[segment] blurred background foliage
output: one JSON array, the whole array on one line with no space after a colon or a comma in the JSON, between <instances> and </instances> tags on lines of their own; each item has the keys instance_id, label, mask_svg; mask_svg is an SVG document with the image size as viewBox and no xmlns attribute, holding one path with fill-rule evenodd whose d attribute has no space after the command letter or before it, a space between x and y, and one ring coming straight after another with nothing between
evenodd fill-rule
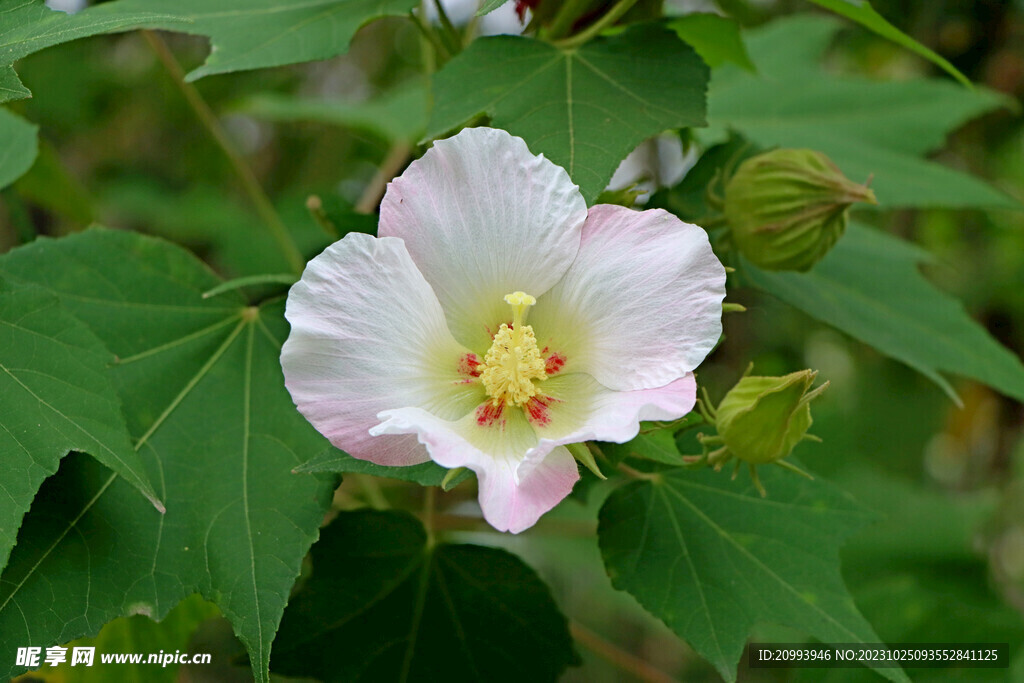
<instances>
[{"instance_id":1,"label":"blurred background foliage","mask_svg":"<svg viewBox=\"0 0 1024 683\"><path fill-rule=\"evenodd\" d=\"M1011 671L970 670L962 680L1024 680L1024 409L980 384L963 381L954 384L965 405L959 409L924 377L752 289L729 294L749 311L727 317L727 339L698 375L717 401L752 359L759 374L781 374L805 367L816 368L833 386L815 406L813 430L825 443L800 446L796 455L808 469L836 483L881 515L880 520L843 549L843 574L862 612L885 641L1008 641L1017 658ZM288 262L262 227L228 164L140 32L81 40L22 59L17 71L35 95L10 107L41 127L39 157L30 172L0 194L0 252L39 235L67 235L95 222L164 237L193 249L225 277L288 271ZM194 83L262 184L308 257L334 238L306 207L315 194L335 227L371 231L375 222L355 212L372 213L383 181L399 172L426 128L428 70L417 29L405 19L384 19L359 31L347 55L323 62L209 77ZM505 546L524 557L548 581L569 619L584 664L567 672L565 681L717 680L716 673L628 595L611 589L593 539L595 512L609 489L592 478L565 504L522 537L495 535L459 512L475 498L469 484L442 496L438 525L457 539ZM918 243L938 258L927 274L1018 356L1024 352L1024 211L906 210L865 215L868 221ZM1024 3L1019 0L876 0L878 12L953 63L964 75L1020 102L1024 95ZM942 163L971 172L1024 203L1024 127L1019 113L1006 108L976 119L952 135L939 157ZM882 80L941 75L935 66L851 24L839 32L828 53L828 68ZM335 498L339 509L381 504L417 508L421 491L400 483L349 475ZM749 27L813 7L797 0L720 0L717 6ZM750 671L741 663L740 681L853 680L860 671ZM225 623L205 622L192 636L190 651L241 652ZM179 34L161 34L186 71L204 62L206 40ZM249 668L184 667L167 680L246 680ZM166 639L167 647L181 647L183 617L170 620ZM674 12L716 11L711 2L669 2ZM766 627L753 640L788 641L802 636ZM127 638L138 630L113 623L99 638ZM912 671L916 680L949 680L950 671Z\"/></svg>"}]
</instances>

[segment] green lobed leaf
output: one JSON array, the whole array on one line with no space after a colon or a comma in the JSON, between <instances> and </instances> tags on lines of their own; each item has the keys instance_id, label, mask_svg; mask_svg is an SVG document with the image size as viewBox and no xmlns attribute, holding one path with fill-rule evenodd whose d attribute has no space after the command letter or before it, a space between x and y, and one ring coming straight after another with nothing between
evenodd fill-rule
<instances>
[{"instance_id":1,"label":"green lobed leaf","mask_svg":"<svg viewBox=\"0 0 1024 683\"><path fill-rule=\"evenodd\" d=\"M335 449L329 449L294 469L298 473L359 473L417 483L422 486L440 486L449 471L433 462L405 467L381 466L368 461L357 459L342 451ZM471 472L467 469L451 481L449 488L460 483L470 476Z\"/></svg>"},{"instance_id":2,"label":"green lobed leaf","mask_svg":"<svg viewBox=\"0 0 1024 683\"><path fill-rule=\"evenodd\" d=\"M0 103L30 97L31 95L30 91L23 85L12 66L8 65L0 66Z\"/></svg>"},{"instance_id":3,"label":"green lobed leaf","mask_svg":"<svg viewBox=\"0 0 1024 683\"><path fill-rule=\"evenodd\" d=\"M709 67L714 68L729 61L751 72L756 70L747 53L741 34L739 24L730 18L715 14L697 12L673 19L668 25L680 38L692 46Z\"/></svg>"},{"instance_id":4,"label":"green lobed leaf","mask_svg":"<svg viewBox=\"0 0 1024 683\"><path fill-rule=\"evenodd\" d=\"M986 89L967 90L945 81L919 79L902 82L880 82L828 73L819 67L822 52L839 25L836 21L821 17L803 16L774 22L765 28L747 33L747 47L759 73L755 75L728 65L717 71L708 94L708 117L713 127L735 129L757 145L816 149L826 154L854 181L861 182L873 176L872 186L882 206L984 206L1018 208L1018 203L978 179L919 157L943 145L947 133L973 117L1008 104L1006 97Z\"/></svg>"},{"instance_id":5,"label":"green lobed leaf","mask_svg":"<svg viewBox=\"0 0 1024 683\"><path fill-rule=\"evenodd\" d=\"M113 357L93 333L61 307L56 297L37 287L12 287L0 279L0 488L4 495L0 496L0 571L4 567L15 543L17 531L42 481L57 470L58 462L72 449L90 454L143 493L159 511L163 509L137 453L133 450L117 394L105 373Z\"/></svg>"},{"instance_id":6,"label":"green lobed leaf","mask_svg":"<svg viewBox=\"0 0 1024 683\"><path fill-rule=\"evenodd\" d=\"M619 163L642 141L669 128L704 125L705 93L709 70L697 54L668 28L655 24L639 24L611 37L595 39L576 49L563 50L542 41L517 36L498 36L478 39L433 76L434 107L427 135L435 138L481 115L489 116L492 124L524 139L534 153L542 154L567 170L589 204L606 186Z\"/></svg>"},{"instance_id":7,"label":"green lobed leaf","mask_svg":"<svg viewBox=\"0 0 1024 683\"><path fill-rule=\"evenodd\" d=\"M315 677L328 682L433 681L443 674L444 681L554 681L575 659L567 624L540 578L516 556L499 549L469 545L431 544L418 520L405 513L363 510L341 513L312 549L313 576L291 602L283 619L273 662L275 672Z\"/></svg>"},{"instance_id":8,"label":"green lobed leaf","mask_svg":"<svg viewBox=\"0 0 1024 683\"><path fill-rule=\"evenodd\" d=\"M978 380L1011 397L1024 401L1024 363L993 339L982 326L969 317L959 302L934 288L919 271L919 265L929 260L927 253L913 245L871 229L851 223L846 234L826 257L806 274L762 271L748 264L743 268L744 277L756 287L866 343L922 373L958 400L941 372L957 374Z\"/></svg>"},{"instance_id":9,"label":"green lobed leaf","mask_svg":"<svg viewBox=\"0 0 1024 683\"><path fill-rule=\"evenodd\" d=\"M249 211L213 185L201 184L179 191L160 184L151 177L136 175L107 182L100 190L98 204L116 214L121 222L145 227L147 232L186 246L200 254L220 272L233 276L252 275L290 271L290 265L270 233L254 228L258 219ZM303 254L310 256L318 253L334 239L315 222L305 205L307 195L281 200L274 205ZM350 224L365 230L365 221L371 221L375 230L377 217L363 216L359 223L349 214L343 223L340 218L336 221L340 233L348 232ZM325 206L331 197L325 196Z\"/></svg>"},{"instance_id":10,"label":"green lobed leaf","mask_svg":"<svg viewBox=\"0 0 1024 683\"><path fill-rule=\"evenodd\" d=\"M284 386L278 356L287 330L281 299L250 308L236 291L205 300L200 296L220 280L188 252L166 242L130 233L94 229L59 240L40 239L0 258L0 272L8 279L46 286L119 357L108 373L123 402L129 431L168 512L161 516L120 480L77 459L59 471L47 496L41 491L25 520L9 565L0 578L0 677L15 672L13 657L17 647L51 645L96 633L103 623L137 612L159 619L183 598L197 591L220 608L248 650L256 680L266 682L271 643L302 560L317 535L333 486L327 478L291 474L292 469L329 446L295 410Z\"/></svg>"},{"instance_id":11,"label":"green lobed leaf","mask_svg":"<svg viewBox=\"0 0 1024 683\"><path fill-rule=\"evenodd\" d=\"M660 618L714 666L727 681L735 681L737 665L752 627L765 622L790 626L826 642L878 642L878 638L855 607L840 576L838 550L843 541L873 518L849 497L821 481L809 481L778 468L764 467L759 471L770 497L762 498L745 475L739 481L709 469L696 472L676 470L661 473L655 481L636 481L612 492L600 511L598 534L602 555L614 587L631 593L648 611ZM878 669L889 680L908 681L899 669Z\"/></svg>"},{"instance_id":12,"label":"green lobed leaf","mask_svg":"<svg viewBox=\"0 0 1024 683\"><path fill-rule=\"evenodd\" d=\"M66 168L55 147L46 140L39 140L38 155L27 173L19 178L14 188L20 198L39 208L65 218L79 226L84 227L92 223L96 212L95 200L78 179Z\"/></svg>"},{"instance_id":13,"label":"green lobed leaf","mask_svg":"<svg viewBox=\"0 0 1024 683\"><path fill-rule=\"evenodd\" d=\"M981 548L1000 548L999 541L990 535L1001 526L998 516L993 514L998 498L995 490L950 491L907 477L899 477L864 464L849 463L838 475L843 487L884 514L886 518L853 538L842 550L844 574L862 612L876 628L882 642L1008 642L1012 653L1018 653L1024 640L1024 622L1020 613L1007 603L992 580L990 565L998 568L1001 558L987 556ZM973 682L1021 680L1019 655L1009 670L972 670L967 677ZM914 681L950 681L950 669L915 670ZM797 680L869 681L869 676L837 675L838 669L826 677L798 676ZM879 431L871 442L885 441L884 432ZM821 431L826 443L832 444L831 434ZM857 443L866 441L861 433Z\"/></svg>"},{"instance_id":14,"label":"green lobed leaf","mask_svg":"<svg viewBox=\"0 0 1024 683\"><path fill-rule=\"evenodd\" d=\"M0 189L9 185L31 168L38 152L37 127L5 109L0 108Z\"/></svg>"},{"instance_id":15,"label":"green lobed leaf","mask_svg":"<svg viewBox=\"0 0 1024 683\"><path fill-rule=\"evenodd\" d=\"M178 12L160 13L152 11L157 3L141 3L137 11L129 11L112 3L89 8L74 14L48 9L42 0L9 0L0 12L0 102L27 97L31 94L21 82L11 66L16 60L51 46L98 34L142 28L163 27L180 30L184 20L175 16Z\"/></svg>"},{"instance_id":16,"label":"green lobed leaf","mask_svg":"<svg viewBox=\"0 0 1024 683\"><path fill-rule=\"evenodd\" d=\"M819 16L798 15L776 21L746 34L747 47L760 73L756 76L731 67L711 88L711 111L742 129L763 129L773 125L787 130L810 125L819 137L830 131L910 154L922 154L942 146L947 132L968 119L1008 103L1003 95L988 90L968 91L946 81L931 79L889 82L826 72L821 66L826 49L842 25L833 19ZM759 100L762 106L756 110L741 108L741 101ZM786 87L799 80L805 86L790 93ZM776 102L764 95L771 84L775 87Z\"/></svg>"},{"instance_id":17,"label":"green lobed leaf","mask_svg":"<svg viewBox=\"0 0 1024 683\"><path fill-rule=\"evenodd\" d=\"M843 551L846 569L878 571L880 567L902 563L907 565L932 563L939 564L977 561L979 530L992 520L996 504L995 492L990 490L947 492L936 487L932 488L908 477L897 476L864 462L876 452L870 450L867 457L855 452L850 453L850 462L831 479L876 511L884 515L885 519L854 537ZM821 430L816 419L815 432L820 432L826 443L833 443L830 434ZM941 518L942 524L934 523Z\"/></svg>"},{"instance_id":18,"label":"green lobed leaf","mask_svg":"<svg viewBox=\"0 0 1024 683\"><path fill-rule=\"evenodd\" d=\"M121 0L109 6L113 13L133 13L144 10L166 12L175 16L175 20L161 24L162 28L210 37L212 46L211 54L203 65L188 74L187 80L192 81L208 75L276 66L330 58L344 53L357 30L372 20L385 16L406 14L419 4L416 0Z\"/></svg>"},{"instance_id":19,"label":"green lobed leaf","mask_svg":"<svg viewBox=\"0 0 1024 683\"><path fill-rule=\"evenodd\" d=\"M879 35L911 51L938 66L966 86L971 87L970 81L947 60L901 31L876 12L867 0L809 0L816 4L858 23Z\"/></svg>"},{"instance_id":20,"label":"green lobed leaf","mask_svg":"<svg viewBox=\"0 0 1024 683\"><path fill-rule=\"evenodd\" d=\"M510 0L484 0L480 8L477 13L477 16L483 16L495 10Z\"/></svg>"},{"instance_id":21,"label":"green lobed leaf","mask_svg":"<svg viewBox=\"0 0 1024 683\"><path fill-rule=\"evenodd\" d=\"M241 110L253 116L273 121L310 121L346 127L369 132L389 142L415 143L423 134L426 128L428 105L428 92L421 86L416 84L401 86L370 100L362 102L352 102L341 100L312 99L280 94L266 93L254 97L241 104Z\"/></svg>"},{"instance_id":22,"label":"green lobed leaf","mask_svg":"<svg viewBox=\"0 0 1024 683\"><path fill-rule=\"evenodd\" d=\"M1010 669L972 669L968 671L938 668L914 670L914 683L945 683L962 679L974 683L1003 683L1020 681L1024 675L1024 665L1019 654L1024 643L1024 623L1019 612L995 588L987 564L979 559L972 562L958 562L903 566L887 563L851 578L852 588L865 614L875 622L883 642L892 643L996 642L1009 644ZM793 682L815 681L821 683L874 683L878 678L862 670L836 669L825 672L806 669L794 675Z\"/></svg>"},{"instance_id":23,"label":"green lobed leaf","mask_svg":"<svg viewBox=\"0 0 1024 683\"><path fill-rule=\"evenodd\" d=\"M158 623L141 614L117 619L107 624L95 638L80 639L67 644L69 659L74 647L95 647L97 653L130 653L147 655L162 652L172 654L176 651L188 653L190 639L201 623L219 615L217 608L196 594L181 602ZM32 673L32 679L41 683L144 683L174 683L179 680L179 664L162 665L125 663L112 666L71 666L69 660L55 667L46 666Z\"/></svg>"},{"instance_id":24,"label":"green lobed leaf","mask_svg":"<svg viewBox=\"0 0 1024 683\"><path fill-rule=\"evenodd\" d=\"M678 449L672 429L656 429L649 423L641 423L641 430L637 437L628 442L622 444L612 443L601 443L600 447L602 452L614 463L618 463L628 457L634 457L654 461L665 465L676 466L683 464L682 455Z\"/></svg>"}]
</instances>

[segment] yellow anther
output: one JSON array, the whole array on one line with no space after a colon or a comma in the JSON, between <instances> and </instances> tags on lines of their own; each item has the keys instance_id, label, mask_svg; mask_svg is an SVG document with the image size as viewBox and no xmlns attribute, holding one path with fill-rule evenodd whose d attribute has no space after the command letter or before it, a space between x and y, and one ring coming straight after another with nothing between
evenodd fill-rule
<instances>
[{"instance_id":1,"label":"yellow anther","mask_svg":"<svg viewBox=\"0 0 1024 683\"><path fill-rule=\"evenodd\" d=\"M520 291L505 295L504 300L513 308L513 322L511 327L507 324L502 324L494 336L492 344L485 357L481 380L488 395L495 406L502 404L521 406L538 393L533 381L546 379L545 362L541 356L532 327L524 324L528 308L536 303L536 298Z\"/></svg>"}]
</instances>

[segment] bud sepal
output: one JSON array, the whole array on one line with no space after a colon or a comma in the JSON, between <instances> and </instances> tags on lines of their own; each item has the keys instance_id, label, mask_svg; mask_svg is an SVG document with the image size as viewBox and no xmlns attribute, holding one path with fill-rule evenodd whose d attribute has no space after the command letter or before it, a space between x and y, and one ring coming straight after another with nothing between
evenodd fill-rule
<instances>
[{"instance_id":1,"label":"bud sepal","mask_svg":"<svg viewBox=\"0 0 1024 683\"><path fill-rule=\"evenodd\" d=\"M710 465L718 469L731 460L736 459L735 475L742 463L747 463L754 483L761 495L765 496L766 492L757 475L756 466L775 464L810 478L809 474L785 460L799 442L806 440L821 440L808 433L812 421L809 404L829 386L828 381L815 389L811 388L817 375L817 371L805 370L780 377L750 376L751 366L737 384L729 391L716 409L703 389L703 398L698 401L698 409L705 420L716 428L717 435L697 435L705 451L693 465Z\"/></svg>"}]
</instances>

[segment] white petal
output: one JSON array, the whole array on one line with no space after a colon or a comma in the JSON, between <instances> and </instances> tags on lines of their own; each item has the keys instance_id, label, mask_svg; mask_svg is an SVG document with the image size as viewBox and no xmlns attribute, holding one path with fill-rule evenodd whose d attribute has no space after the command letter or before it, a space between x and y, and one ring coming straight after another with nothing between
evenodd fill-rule
<instances>
[{"instance_id":1,"label":"white petal","mask_svg":"<svg viewBox=\"0 0 1024 683\"><path fill-rule=\"evenodd\" d=\"M286 384L299 411L336 446L355 457L384 465L407 465L426 461L429 456L413 436L370 437L369 429L380 421L375 416L384 409L416 406L453 419L468 413L482 400L482 387L459 372L459 362L469 352L454 341L447 327L438 300L414 264L401 240L350 233L309 263L300 281L291 288L285 313L292 329L280 355Z\"/></svg>"},{"instance_id":2,"label":"white petal","mask_svg":"<svg viewBox=\"0 0 1024 683\"><path fill-rule=\"evenodd\" d=\"M587 374L576 373L552 377L540 384L540 388L549 398L539 418L531 421L539 438L538 445L528 453L518 471L519 477L529 477L538 458L543 459L554 446L592 440L624 443L637 437L640 421L677 419L691 412L696 400L696 384L694 375L689 373L663 387L630 391L614 391L603 386Z\"/></svg>"},{"instance_id":3,"label":"white petal","mask_svg":"<svg viewBox=\"0 0 1024 683\"><path fill-rule=\"evenodd\" d=\"M448 468L467 467L476 472L479 480L479 500L485 519L498 530L517 533L533 525L537 519L568 495L579 476L574 460L566 449L549 446L543 455L536 451L537 437L519 408L506 408L500 419L492 421L479 420L477 411L457 421L446 421L424 410L413 408L383 411L380 425L370 431L374 434L416 434L434 461ZM518 471L527 451L535 450L530 473L525 476Z\"/></svg>"},{"instance_id":4,"label":"white petal","mask_svg":"<svg viewBox=\"0 0 1024 683\"><path fill-rule=\"evenodd\" d=\"M580 228L586 216L585 202L566 172L541 156L532 156L523 140L498 129L469 128L448 139L439 141L389 186L381 206L379 235L402 237L414 261L439 298L452 333L459 342L479 353L485 352L497 327L511 318L503 296L517 290L539 297L560 279L574 259L580 244Z\"/></svg>"},{"instance_id":5,"label":"white petal","mask_svg":"<svg viewBox=\"0 0 1024 683\"><path fill-rule=\"evenodd\" d=\"M579 254L561 281L539 300L529 318L541 346L547 345L565 357L564 373L587 372L611 390L632 390L665 386L697 367L718 341L721 331L721 305L725 295L725 269L711 250L705 231L661 210L634 211L620 206L600 205L593 207L584 226Z\"/></svg>"}]
</instances>

